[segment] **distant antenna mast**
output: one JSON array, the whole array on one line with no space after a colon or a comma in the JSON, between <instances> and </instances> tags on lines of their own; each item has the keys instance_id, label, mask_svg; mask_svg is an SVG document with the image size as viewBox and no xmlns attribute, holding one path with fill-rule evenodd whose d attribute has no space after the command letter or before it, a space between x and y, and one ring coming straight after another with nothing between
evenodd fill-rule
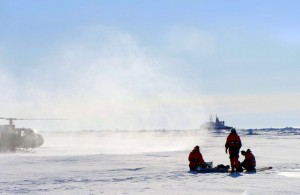
<instances>
[{"instance_id":1,"label":"distant antenna mast","mask_svg":"<svg viewBox=\"0 0 300 195\"><path fill-rule=\"evenodd\" d=\"M218 124L219 120L217 114L216 115L216 121Z\"/></svg>"}]
</instances>

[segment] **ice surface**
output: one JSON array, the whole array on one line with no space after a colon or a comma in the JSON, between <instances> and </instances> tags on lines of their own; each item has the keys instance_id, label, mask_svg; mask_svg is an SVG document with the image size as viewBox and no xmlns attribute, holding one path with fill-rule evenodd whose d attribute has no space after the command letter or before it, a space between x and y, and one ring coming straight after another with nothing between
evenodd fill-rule
<instances>
[{"instance_id":1,"label":"ice surface","mask_svg":"<svg viewBox=\"0 0 300 195\"><path fill-rule=\"evenodd\" d=\"M45 144L40 148L26 152L9 153L1 154L0 163L0 194L7 194L300 194L300 156L299 143L300 135L261 131L253 135L247 135L247 131L240 133L244 149L250 148L256 156L257 162L257 167L272 166L272 170L250 174L243 173L237 174L220 173L196 174L189 172L187 157L194 145L199 144L205 161L213 161L214 165L221 164L229 164L229 159L224 149L224 145L227 134L223 133L216 134L198 130L176 130L172 131L159 130L155 131L121 131L57 132L44 132Z\"/></svg>"}]
</instances>

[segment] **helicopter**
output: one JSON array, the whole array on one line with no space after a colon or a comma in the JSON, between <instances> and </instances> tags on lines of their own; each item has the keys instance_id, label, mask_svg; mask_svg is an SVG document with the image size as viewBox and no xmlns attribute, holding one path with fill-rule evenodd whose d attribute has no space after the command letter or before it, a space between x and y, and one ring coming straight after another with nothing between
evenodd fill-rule
<instances>
[{"instance_id":1,"label":"helicopter","mask_svg":"<svg viewBox=\"0 0 300 195\"><path fill-rule=\"evenodd\" d=\"M30 148L35 148L39 147L44 144L44 139L42 135L37 133L33 130L29 128L16 128L13 122L17 120L61 120L59 119L34 119L16 118L12 118L0 117L0 119L8 120L10 124L6 125L0 125L0 152L13 152L17 150L18 149L22 149L27 150Z\"/></svg>"}]
</instances>

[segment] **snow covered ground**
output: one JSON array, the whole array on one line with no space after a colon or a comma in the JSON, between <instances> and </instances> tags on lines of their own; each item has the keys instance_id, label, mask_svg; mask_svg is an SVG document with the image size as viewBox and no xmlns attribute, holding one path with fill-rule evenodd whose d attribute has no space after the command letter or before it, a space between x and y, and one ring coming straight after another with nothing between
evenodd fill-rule
<instances>
[{"instance_id":1,"label":"snow covered ground","mask_svg":"<svg viewBox=\"0 0 300 195\"><path fill-rule=\"evenodd\" d=\"M255 135L247 135L247 131L238 131L241 137L244 149L250 148L256 157L257 167L272 166L274 169L254 174L242 173L238 174L218 173L194 174L189 171L187 158L190 151L195 145L199 145L205 161L213 161L214 165L221 164L229 164L228 156L225 152L224 145L227 133L220 133L216 134L200 130L181 130L167 131L163 130L153 131L119 131L114 131L51 132L43 132L45 143L42 147L26 152L0 154L0 194L7 194L254 194L300 194L300 132L294 131L289 133L273 131L255 131Z\"/></svg>"}]
</instances>

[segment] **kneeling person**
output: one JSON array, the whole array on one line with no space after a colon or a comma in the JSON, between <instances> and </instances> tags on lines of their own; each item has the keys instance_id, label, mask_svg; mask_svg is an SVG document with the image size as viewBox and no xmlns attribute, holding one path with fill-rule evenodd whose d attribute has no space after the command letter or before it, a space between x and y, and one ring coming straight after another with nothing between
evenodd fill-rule
<instances>
[{"instance_id":1,"label":"kneeling person","mask_svg":"<svg viewBox=\"0 0 300 195\"><path fill-rule=\"evenodd\" d=\"M200 150L199 146L195 146L193 150L190 153L188 159L190 163L189 164L190 170L192 171L196 170L198 166L203 167L203 168L207 167L207 166L204 160L200 151Z\"/></svg>"},{"instance_id":2,"label":"kneeling person","mask_svg":"<svg viewBox=\"0 0 300 195\"><path fill-rule=\"evenodd\" d=\"M241 151L241 153L244 157L245 155L245 158L243 162L241 164L242 167L248 171L255 171L256 163L255 157L252 153L250 149L247 149L246 153L245 151Z\"/></svg>"}]
</instances>

